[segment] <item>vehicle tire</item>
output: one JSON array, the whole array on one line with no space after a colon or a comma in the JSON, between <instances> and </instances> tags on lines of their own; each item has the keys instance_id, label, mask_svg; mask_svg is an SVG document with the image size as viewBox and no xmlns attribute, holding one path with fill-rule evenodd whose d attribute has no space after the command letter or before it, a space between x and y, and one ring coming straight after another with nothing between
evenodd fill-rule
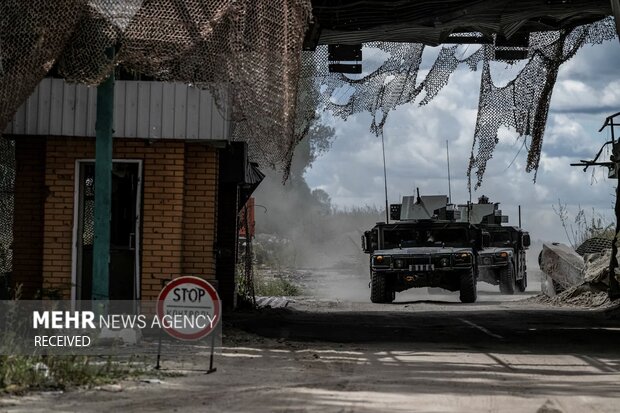
<instances>
[{"instance_id":1,"label":"vehicle tire","mask_svg":"<svg viewBox=\"0 0 620 413\"><path fill-rule=\"evenodd\" d=\"M527 285L527 273L524 273L524 275L522 279L516 281L516 286L518 291L522 293L526 291Z\"/></svg>"},{"instance_id":2,"label":"vehicle tire","mask_svg":"<svg viewBox=\"0 0 620 413\"><path fill-rule=\"evenodd\" d=\"M499 285L501 294L513 295L515 292L515 284L514 269L511 263L505 268L500 270L499 275Z\"/></svg>"},{"instance_id":3,"label":"vehicle tire","mask_svg":"<svg viewBox=\"0 0 620 413\"><path fill-rule=\"evenodd\" d=\"M474 303L477 298L477 281L473 269L471 269L464 272L460 274L460 301L464 303Z\"/></svg>"},{"instance_id":4,"label":"vehicle tire","mask_svg":"<svg viewBox=\"0 0 620 413\"><path fill-rule=\"evenodd\" d=\"M371 303L389 303L393 301L395 293L389 288L387 277L373 273L371 277Z\"/></svg>"}]
</instances>

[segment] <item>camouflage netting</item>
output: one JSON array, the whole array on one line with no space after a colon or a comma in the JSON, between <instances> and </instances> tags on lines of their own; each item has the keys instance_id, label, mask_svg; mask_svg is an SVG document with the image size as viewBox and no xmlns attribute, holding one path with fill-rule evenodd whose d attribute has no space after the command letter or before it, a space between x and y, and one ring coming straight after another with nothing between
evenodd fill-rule
<instances>
[{"instance_id":1,"label":"camouflage netting","mask_svg":"<svg viewBox=\"0 0 620 413\"><path fill-rule=\"evenodd\" d=\"M365 47L378 49L388 56L378 69L360 78L328 71L328 51L326 46L319 47L315 53L304 52L304 62L302 70L302 84L298 108L307 110L313 106L307 102L317 101L319 106L344 119L356 113L369 112L373 117L371 131L381 136L388 114L398 106L415 101L421 95L420 105L428 104L448 82L451 75L459 66L464 65L475 71L482 62L482 75L478 115L468 173L470 177L474 168L477 179L476 187L480 186L488 162L498 141L498 130L503 127L512 127L521 138L529 141L527 172L536 171L539 165L543 139L552 92L560 66L575 55L578 49L587 44L596 44L615 38L616 32L613 18L608 18L593 24L578 27L568 32L531 33L527 64L511 82L502 87L495 86L491 78L490 64L495 54L495 45L485 45L466 58L459 58L458 46L446 46L442 48L431 70L422 82L417 79L424 49L422 44L382 43L369 43ZM313 117L314 110L301 115L297 124L298 130L304 130L304 120ZM313 94L304 92L310 86L320 91ZM347 102L341 101L344 95Z\"/></svg>"},{"instance_id":2,"label":"camouflage netting","mask_svg":"<svg viewBox=\"0 0 620 413\"><path fill-rule=\"evenodd\" d=\"M4 139L0 136L0 298L2 295L2 290L5 282L4 275L11 272L12 266L13 217L14 203L15 162L15 153L14 142Z\"/></svg>"},{"instance_id":3,"label":"camouflage netting","mask_svg":"<svg viewBox=\"0 0 620 413\"><path fill-rule=\"evenodd\" d=\"M379 69L358 80L327 72L327 46L319 47L316 52L304 52L302 65L300 49L311 18L311 0L95 0L5 0L0 5L0 132L4 129L19 106L54 65L60 75L71 81L97 85L119 63L129 70L161 80L182 81L209 88L221 103L230 102L234 124L234 139L249 141L252 159L288 171L294 146L303 137L316 113L316 104L343 118L367 110L374 116L371 130L379 136L390 112L399 105L413 101L424 92L421 104L426 104L445 86L453 72L463 63L474 70L482 63L483 69L479 112L469 173L475 169L479 184L497 141L497 130L503 126L512 127L524 139L531 140L527 171L537 170L551 95L559 67L584 44L597 43L615 36L614 20L608 19L567 32L535 33L530 37L529 62L517 77L504 88L492 84L489 66L495 47L487 44L467 59L459 59L456 46L444 47L424 82L416 80L424 47L419 44L376 43L367 45L378 48L389 56ZM346 86L353 90L346 104L331 99ZM109 54L114 45L117 54Z\"/></svg>"},{"instance_id":4,"label":"camouflage netting","mask_svg":"<svg viewBox=\"0 0 620 413\"><path fill-rule=\"evenodd\" d=\"M164 81L181 81L209 88L221 103L231 102L235 138L247 140L256 159L265 164L282 166L288 164L295 143L293 130L301 45L311 17L311 0L53 0L5 0L0 6L0 132L4 129L21 103L30 95L38 83L56 63L59 75L69 80L94 85L102 81L116 64L122 64L126 69ZM111 59L109 51L114 45L118 53Z\"/></svg>"}]
</instances>

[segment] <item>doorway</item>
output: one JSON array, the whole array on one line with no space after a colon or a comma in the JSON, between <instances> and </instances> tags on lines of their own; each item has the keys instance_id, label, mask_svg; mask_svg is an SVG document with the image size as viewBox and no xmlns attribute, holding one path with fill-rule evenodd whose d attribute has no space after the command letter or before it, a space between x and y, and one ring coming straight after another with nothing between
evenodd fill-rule
<instances>
[{"instance_id":1,"label":"doorway","mask_svg":"<svg viewBox=\"0 0 620 413\"><path fill-rule=\"evenodd\" d=\"M131 301L140 299L140 237L141 173L141 161L133 160L113 161L112 180L110 238L109 291L109 300ZM92 273L94 230L95 188L95 163L91 160L79 160L76 165L76 180L74 218L73 287L73 300L92 300Z\"/></svg>"}]
</instances>

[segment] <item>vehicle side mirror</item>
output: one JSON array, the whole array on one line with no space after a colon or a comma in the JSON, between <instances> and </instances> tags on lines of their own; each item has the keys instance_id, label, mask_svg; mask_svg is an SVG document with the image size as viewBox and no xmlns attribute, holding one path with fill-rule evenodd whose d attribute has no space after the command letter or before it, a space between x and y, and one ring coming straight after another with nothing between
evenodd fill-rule
<instances>
[{"instance_id":1,"label":"vehicle side mirror","mask_svg":"<svg viewBox=\"0 0 620 413\"><path fill-rule=\"evenodd\" d=\"M364 253L368 253L370 252L369 248L370 246L370 242L369 231L367 231L363 233L365 234L363 236L362 234L361 241L362 249Z\"/></svg>"},{"instance_id":2,"label":"vehicle side mirror","mask_svg":"<svg viewBox=\"0 0 620 413\"><path fill-rule=\"evenodd\" d=\"M525 248L529 247L531 245L531 241L529 233L524 233L522 237L522 246Z\"/></svg>"}]
</instances>

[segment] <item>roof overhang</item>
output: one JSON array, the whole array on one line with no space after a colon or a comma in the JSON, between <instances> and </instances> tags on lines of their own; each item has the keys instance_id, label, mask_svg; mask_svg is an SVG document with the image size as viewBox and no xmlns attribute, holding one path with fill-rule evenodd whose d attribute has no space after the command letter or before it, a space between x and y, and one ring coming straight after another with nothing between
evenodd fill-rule
<instances>
[{"instance_id":1,"label":"roof overhang","mask_svg":"<svg viewBox=\"0 0 620 413\"><path fill-rule=\"evenodd\" d=\"M306 48L320 44L355 44L380 41L418 43L433 45L445 43L455 43L449 38L452 34L478 32L484 35L500 34L508 38L518 33L559 30L597 21L613 14L610 0L394 0L390 1L372 0L313 0L314 25L308 32Z\"/></svg>"}]
</instances>

